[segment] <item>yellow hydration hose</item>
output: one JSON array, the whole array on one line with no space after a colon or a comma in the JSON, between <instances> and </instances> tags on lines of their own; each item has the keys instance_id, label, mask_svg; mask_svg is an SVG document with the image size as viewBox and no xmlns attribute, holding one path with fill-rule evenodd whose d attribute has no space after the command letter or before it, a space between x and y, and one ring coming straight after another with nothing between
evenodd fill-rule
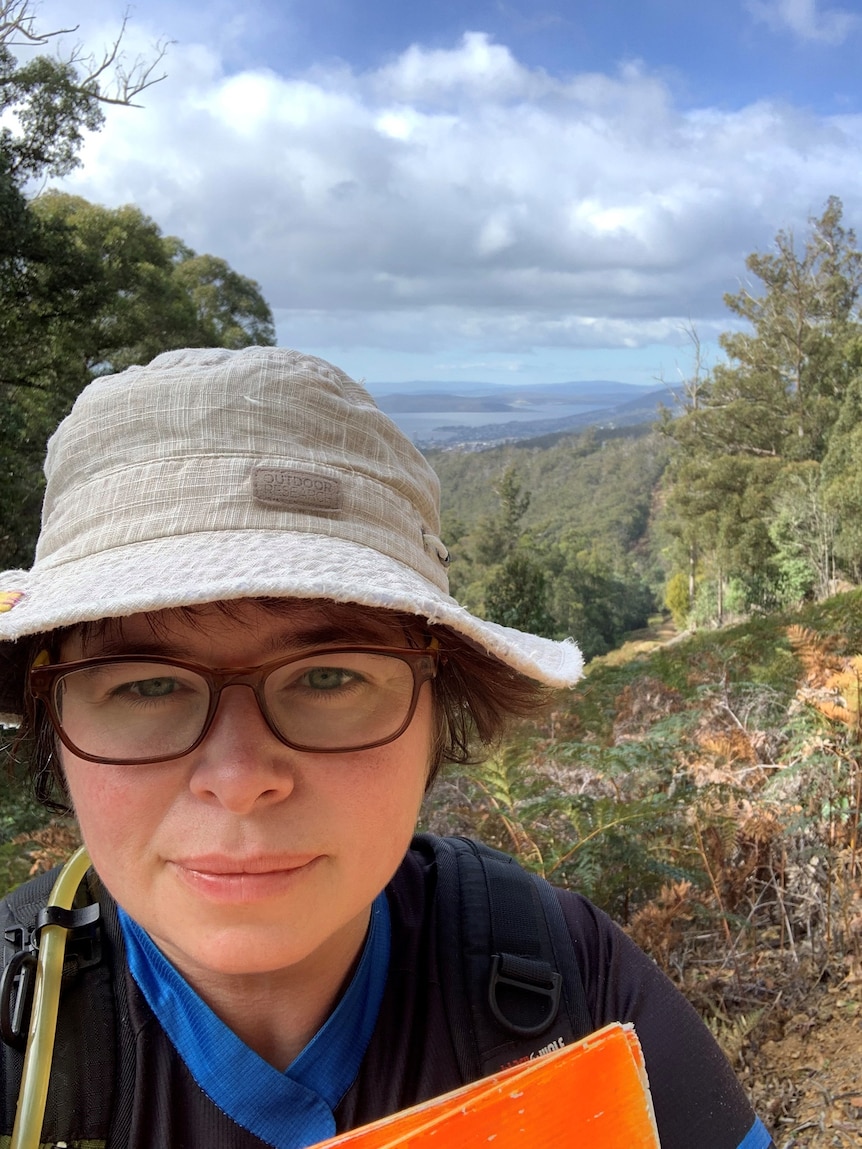
<instances>
[{"instance_id":1,"label":"yellow hydration hose","mask_svg":"<svg viewBox=\"0 0 862 1149\"><path fill-rule=\"evenodd\" d=\"M9 1149L38 1149L44 1118L53 1053L67 935L67 928L50 923L43 927L40 934L34 995L15 1122ZM77 890L91 862L84 846L80 847L64 865L52 889L47 905L70 910Z\"/></svg>"}]
</instances>

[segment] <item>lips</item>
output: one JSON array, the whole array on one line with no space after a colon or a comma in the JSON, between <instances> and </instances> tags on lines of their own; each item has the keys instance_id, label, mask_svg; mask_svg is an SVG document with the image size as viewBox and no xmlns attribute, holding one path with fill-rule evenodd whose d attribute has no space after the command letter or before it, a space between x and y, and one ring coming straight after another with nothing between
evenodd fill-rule
<instances>
[{"instance_id":1,"label":"lips","mask_svg":"<svg viewBox=\"0 0 862 1149\"><path fill-rule=\"evenodd\" d=\"M186 857L173 860L173 864L190 870L208 874L223 875L261 874L301 869L315 859L316 855L312 854L295 855L291 854L263 854L244 857L216 854Z\"/></svg>"},{"instance_id":2,"label":"lips","mask_svg":"<svg viewBox=\"0 0 862 1149\"><path fill-rule=\"evenodd\" d=\"M248 903L282 895L289 892L303 882L321 859L321 855L258 855L241 858L219 855L205 855L178 859L169 863L180 881L198 895L216 902Z\"/></svg>"}]
</instances>

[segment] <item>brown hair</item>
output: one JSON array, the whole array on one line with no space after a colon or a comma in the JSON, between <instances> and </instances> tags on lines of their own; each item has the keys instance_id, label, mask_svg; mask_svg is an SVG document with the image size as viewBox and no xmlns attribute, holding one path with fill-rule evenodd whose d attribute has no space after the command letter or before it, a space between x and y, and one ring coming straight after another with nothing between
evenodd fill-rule
<instances>
[{"instance_id":1,"label":"brown hair","mask_svg":"<svg viewBox=\"0 0 862 1149\"><path fill-rule=\"evenodd\" d=\"M264 598L254 600L277 615L296 610L297 602L323 610L337 625L343 620L347 629L359 610L367 620L401 628L409 645L424 646L432 636L440 649L439 671L432 683L435 729L427 786L431 786L443 763L465 764L482 759L480 748L496 744L514 720L540 712L553 690L522 675L450 628L429 625L425 618L407 613L331 601ZM68 797L57 753L57 739L43 706L31 694L25 670L23 717L13 750L17 759L26 762L36 798L49 808L62 812L69 812ZM122 634L122 618L85 623L28 639L25 649L27 667L42 649L55 659L63 640L76 633L85 640L109 632ZM174 608L169 613L196 627L203 627L198 606ZM155 632L165 628L164 612L150 612L145 617ZM214 603L226 618L236 618L238 604L230 601Z\"/></svg>"}]
</instances>

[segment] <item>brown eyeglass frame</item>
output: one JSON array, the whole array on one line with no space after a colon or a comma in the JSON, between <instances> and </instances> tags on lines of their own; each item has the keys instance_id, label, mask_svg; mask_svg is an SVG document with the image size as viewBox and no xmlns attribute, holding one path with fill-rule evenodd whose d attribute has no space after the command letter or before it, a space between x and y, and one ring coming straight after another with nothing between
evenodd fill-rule
<instances>
[{"instance_id":1,"label":"brown eyeglass frame","mask_svg":"<svg viewBox=\"0 0 862 1149\"><path fill-rule=\"evenodd\" d=\"M227 686L244 685L253 690L261 713L269 729L280 742L297 751L316 754L336 754L371 749L393 742L403 734L413 719L422 685L437 676L439 653L435 641L431 647L423 649L360 645L343 645L314 648L288 656L271 660L257 666L208 668L193 662L162 655L133 654L97 657L58 664L32 666L29 673L33 695L43 704L53 727L65 747L84 760L102 764L127 765L155 764L185 757L200 745L208 733L217 710L222 690ZM101 665L143 662L157 663L194 672L207 682L210 696L209 707L200 733L191 745L180 753L148 758L121 759L90 754L75 745L64 731L54 697L56 682L68 673ZM276 727L268 714L263 689L266 678L278 668L316 656L343 653L364 653L395 657L410 665L413 677L413 691L406 717L399 728L391 735L362 745L323 749L300 744L286 738Z\"/></svg>"}]
</instances>

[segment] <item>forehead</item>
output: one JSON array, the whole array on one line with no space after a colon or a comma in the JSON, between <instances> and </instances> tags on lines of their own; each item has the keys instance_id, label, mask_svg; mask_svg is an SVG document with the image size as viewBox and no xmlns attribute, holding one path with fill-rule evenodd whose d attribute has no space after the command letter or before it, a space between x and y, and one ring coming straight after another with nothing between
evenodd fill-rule
<instances>
[{"instance_id":1,"label":"forehead","mask_svg":"<svg viewBox=\"0 0 862 1149\"><path fill-rule=\"evenodd\" d=\"M257 651L263 656L310 645L365 642L383 645L401 645L425 631L423 619L394 612L325 600L250 600L210 603L82 624L64 635L61 645L62 657L71 658L114 653L158 650L188 656L237 648Z\"/></svg>"}]
</instances>

